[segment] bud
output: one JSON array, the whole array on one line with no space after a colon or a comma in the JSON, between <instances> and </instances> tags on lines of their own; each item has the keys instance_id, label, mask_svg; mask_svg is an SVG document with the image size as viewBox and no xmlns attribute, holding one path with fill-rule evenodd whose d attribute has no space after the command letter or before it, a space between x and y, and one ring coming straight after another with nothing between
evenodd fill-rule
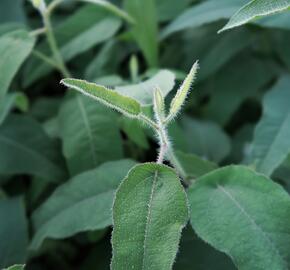
<instances>
[{"instance_id":1,"label":"bud","mask_svg":"<svg viewBox=\"0 0 290 270\"><path fill-rule=\"evenodd\" d=\"M180 87L177 92L171 103L170 108L169 114L167 118L168 123L171 120L178 114L182 107L189 93L194 80L199 66L198 61L196 62L195 62L191 69L189 73Z\"/></svg>"},{"instance_id":2,"label":"bud","mask_svg":"<svg viewBox=\"0 0 290 270\"><path fill-rule=\"evenodd\" d=\"M165 107L164 98L162 93L159 87L156 87L154 91L153 98L153 104L155 116L156 120L162 122L164 119L165 111Z\"/></svg>"},{"instance_id":3,"label":"bud","mask_svg":"<svg viewBox=\"0 0 290 270\"><path fill-rule=\"evenodd\" d=\"M137 82L138 81L139 65L138 60L136 56L137 55L133 55L130 59L130 69L131 77L133 82Z\"/></svg>"},{"instance_id":4,"label":"bud","mask_svg":"<svg viewBox=\"0 0 290 270\"><path fill-rule=\"evenodd\" d=\"M42 13L46 10L46 4L44 0L31 0L33 6L37 9Z\"/></svg>"}]
</instances>

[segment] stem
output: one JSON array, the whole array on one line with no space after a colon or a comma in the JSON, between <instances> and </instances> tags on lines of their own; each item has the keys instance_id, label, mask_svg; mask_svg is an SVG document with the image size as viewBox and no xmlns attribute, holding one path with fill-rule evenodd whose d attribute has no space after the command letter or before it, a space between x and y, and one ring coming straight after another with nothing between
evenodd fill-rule
<instances>
[{"instance_id":1,"label":"stem","mask_svg":"<svg viewBox=\"0 0 290 270\"><path fill-rule=\"evenodd\" d=\"M43 21L46 29L46 33L49 45L50 45L50 48L53 54L53 56L58 65L58 67L60 71L64 77L71 77L70 73L66 67L63 59L58 47L52 27L50 17L50 9L47 9L42 15L43 17ZM51 5L54 3L53 1ZM56 2L60 2L60 0L59 1Z\"/></svg>"},{"instance_id":2,"label":"stem","mask_svg":"<svg viewBox=\"0 0 290 270\"><path fill-rule=\"evenodd\" d=\"M170 147L170 144L169 139L167 135L167 132L164 126L161 125L163 124L159 124L159 128L157 131L159 138L160 149L159 152L157 162L158 164L162 164Z\"/></svg>"},{"instance_id":3,"label":"stem","mask_svg":"<svg viewBox=\"0 0 290 270\"><path fill-rule=\"evenodd\" d=\"M42 28L41 28L34 30L29 33L31 37L32 36L33 37L38 36L45 33L46 32L46 28L44 27Z\"/></svg>"},{"instance_id":4,"label":"stem","mask_svg":"<svg viewBox=\"0 0 290 270\"><path fill-rule=\"evenodd\" d=\"M143 114L140 114L139 117L139 119L146 123L147 124L154 130L157 132L158 132L159 128L159 126L149 118Z\"/></svg>"},{"instance_id":5,"label":"stem","mask_svg":"<svg viewBox=\"0 0 290 270\"><path fill-rule=\"evenodd\" d=\"M53 68L60 69L57 63L49 58L49 57L42 53L36 50L34 50L33 49L32 54L40 59L53 67Z\"/></svg>"}]
</instances>

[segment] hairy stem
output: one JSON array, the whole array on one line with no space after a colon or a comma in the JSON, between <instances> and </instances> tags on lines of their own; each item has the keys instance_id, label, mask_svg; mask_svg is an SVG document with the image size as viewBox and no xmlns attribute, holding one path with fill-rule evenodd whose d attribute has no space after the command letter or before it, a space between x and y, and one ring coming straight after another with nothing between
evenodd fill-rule
<instances>
[{"instance_id":1,"label":"hairy stem","mask_svg":"<svg viewBox=\"0 0 290 270\"><path fill-rule=\"evenodd\" d=\"M158 165L163 163L166 158L170 163L176 170L185 184L189 184L186 181L186 174L184 170L177 157L175 156L173 148L170 142L170 140L167 131L167 127L162 120L163 119L157 119L157 122L158 128L156 131L158 135L159 139L159 143L160 147L157 160Z\"/></svg>"},{"instance_id":2,"label":"hairy stem","mask_svg":"<svg viewBox=\"0 0 290 270\"><path fill-rule=\"evenodd\" d=\"M170 142L168 137L167 132L164 126L163 127L161 123L158 124L159 128L157 131L159 139L159 143L160 147L157 162L158 164L162 164L165 158L169 148L170 148Z\"/></svg>"},{"instance_id":3,"label":"hairy stem","mask_svg":"<svg viewBox=\"0 0 290 270\"><path fill-rule=\"evenodd\" d=\"M154 130L157 132L158 132L159 128L157 124L149 118L146 116L142 114L140 114L139 119L145 123L149 126Z\"/></svg>"}]
</instances>

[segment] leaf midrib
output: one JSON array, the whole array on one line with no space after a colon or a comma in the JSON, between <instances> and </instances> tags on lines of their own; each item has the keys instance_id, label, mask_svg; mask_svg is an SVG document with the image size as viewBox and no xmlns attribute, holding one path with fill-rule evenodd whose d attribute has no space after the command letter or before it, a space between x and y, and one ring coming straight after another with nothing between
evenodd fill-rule
<instances>
[{"instance_id":1,"label":"leaf midrib","mask_svg":"<svg viewBox=\"0 0 290 270\"><path fill-rule=\"evenodd\" d=\"M5 137L2 135L0 135L0 140L1 140L5 143L12 144L10 145L15 146L18 148L22 149L23 151L28 153L35 157L37 159L43 160L42 161L42 162L47 163L49 163L55 170L59 172L59 168L52 162L36 151L34 151L22 144L14 140L8 139L10 138Z\"/></svg>"},{"instance_id":2,"label":"leaf midrib","mask_svg":"<svg viewBox=\"0 0 290 270\"><path fill-rule=\"evenodd\" d=\"M93 199L96 197L101 196L107 194L108 194L115 191L115 189L111 189L104 191L90 196L76 201L75 203L71 204L67 207L62 209L56 213L52 216L46 219L47 220L39 225L40 229L47 226L47 224L51 223L52 222L69 209L73 207L76 207L83 204L85 202Z\"/></svg>"},{"instance_id":3,"label":"leaf midrib","mask_svg":"<svg viewBox=\"0 0 290 270\"><path fill-rule=\"evenodd\" d=\"M147 250L148 231L148 229L149 225L150 226L152 219L152 215L151 217L152 211L152 203L154 195L156 184L158 176L158 171L156 171L154 175L153 181L151 189L150 197L148 207L148 212L145 226L144 241L143 248L144 246L142 265L142 270L144 270L145 265L145 261Z\"/></svg>"},{"instance_id":4,"label":"leaf midrib","mask_svg":"<svg viewBox=\"0 0 290 270\"><path fill-rule=\"evenodd\" d=\"M217 185L218 190L219 190L227 196L240 211L241 213L245 215L248 220L257 228L257 230L261 232L261 233L269 244L271 245L278 256L286 267L285 269L287 269L287 266L288 264L284 257L281 254L275 243L269 236L267 232L262 229L256 222L254 218L250 215L236 198L224 187L220 185Z\"/></svg>"},{"instance_id":5,"label":"leaf midrib","mask_svg":"<svg viewBox=\"0 0 290 270\"><path fill-rule=\"evenodd\" d=\"M97 166L97 160L95 150L94 152L95 147L93 139L92 131L90 125L88 117L86 112L82 101L80 95L78 95L77 98L78 103L82 118L83 118L83 122L85 127L87 131L88 139L89 139L90 149L94 165Z\"/></svg>"}]
</instances>

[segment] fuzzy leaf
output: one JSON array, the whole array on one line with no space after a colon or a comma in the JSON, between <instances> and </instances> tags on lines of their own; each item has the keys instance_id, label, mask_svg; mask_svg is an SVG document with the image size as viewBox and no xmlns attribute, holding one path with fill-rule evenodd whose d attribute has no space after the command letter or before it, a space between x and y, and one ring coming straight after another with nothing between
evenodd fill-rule
<instances>
[{"instance_id":1,"label":"fuzzy leaf","mask_svg":"<svg viewBox=\"0 0 290 270\"><path fill-rule=\"evenodd\" d=\"M18 70L30 53L33 47L35 42L34 38L30 36L28 32L24 30L17 30L6 34L0 37L0 53L1 57L0 66L0 100L2 100L8 90L10 84L13 78L16 74Z\"/></svg>"},{"instance_id":2,"label":"fuzzy leaf","mask_svg":"<svg viewBox=\"0 0 290 270\"><path fill-rule=\"evenodd\" d=\"M220 32L240 26L249 22L250 21L260 17L270 15L279 12L286 11L290 6L290 0L252 0L244 6L233 15L229 21L219 32Z\"/></svg>"},{"instance_id":3,"label":"fuzzy leaf","mask_svg":"<svg viewBox=\"0 0 290 270\"><path fill-rule=\"evenodd\" d=\"M119 160L121 161L109 162L104 164L95 169L80 174L71 179L66 183L58 187L45 203L40 206L33 214L33 222L36 232L31 243L30 248L34 250L38 249L42 243L46 238L61 239L74 235L80 232L102 229L112 224L112 217L111 210L113 202L114 193L121 181L135 164L135 162L128 160Z\"/></svg>"},{"instance_id":4,"label":"fuzzy leaf","mask_svg":"<svg viewBox=\"0 0 290 270\"><path fill-rule=\"evenodd\" d=\"M129 97L124 96L113 90L111 90L103 86L92 83L87 82L83 80L72 79L64 79L60 82L66 86L76 90L112 108L130 117L137 117L141 112L141 105L135 100Z\"/></svg>"},{"instance_id":5,"label":"fuzzy leaf","mask_svg":"<svg viewBox=\"0 0 290 270\"><path fill-rule=\"evenodd\" d=\"M161 122L164 118L165 112L165 105L164 98L160 89L157 87L154 92L153 103L154 103L153 109L154 107L155 116L157 120L157 121Z\"/></svg>"},{"instance_id":6,"label":"fuzzy leaf","mask_svg":"<svg viewBox=\"0 0 290 270\"><path fill-rule=\"evenodd\" d=\"M115 270L128 269L161 270L171 270L178 247L179 240L182 229L186 223L188 218L187 199L182 186L176 174L173 170L166 166L153 163L148 163L135 166L129 173L127 177L121 184L116 194L113 209L113 219L114 227L112 239L113 250L112 269Z\"/></svg>"},{"instance_id":7,"label":"fuzzy leaf","mask_svg":"<svg viewBox=\"0 0 290 270\"><path fill-rule=\"evenodd\" d=\"M3 269L6 270L24 270L25 266L26 265L15 265L11 266L7 268Z\"/></svg>"},{"instance_id":8,"label":"fuzzy leaf","mask_svg":"<svg viewBox=\"0 0 290 270\"><path fill-rule=\"evenodd\" d=\"M284 76L279 81L266 95L263 102L263 115L255 130L254 139L252 149L250 156L250 161L255 164L256 170L269 176L286 158L290 151L290 108L289 104L290 96L290 92L289 88L290 82L290 76Z\"/></svg>"},{"instance_id":9,"label":"fuzzy leaf","mask_svg":"<svg viewBox=\"0 0 290 270\"><path fill-rule=\"evenodd\" d=\"M168 117L169 121L174 118L175 118L181 109L190 91L191 87L193 83L197 72L198 66L198 62L195 62L195 63L192 67L189 73L178 90L175 96L171 102L169 113Z\"/></svg>"},{"instance_id":10,"label":"fuzzy leaf","mask_svg":"<svg viewBox=\"0 0 290 270\"><path fill-rule=\"evenodd\" d=\"M229 255L233 260L238 269L242 270L255 269L266 269L285 270L289 269L290 255L290 225L289 221L290 203L290 196L277 184L276 184L266 177L242 166L229 166L212 172L198 179L189 189L188 194L191 210L191 222L192 226L198 235L205 241L217 249Z\"/></svg>"}]
</instances>

